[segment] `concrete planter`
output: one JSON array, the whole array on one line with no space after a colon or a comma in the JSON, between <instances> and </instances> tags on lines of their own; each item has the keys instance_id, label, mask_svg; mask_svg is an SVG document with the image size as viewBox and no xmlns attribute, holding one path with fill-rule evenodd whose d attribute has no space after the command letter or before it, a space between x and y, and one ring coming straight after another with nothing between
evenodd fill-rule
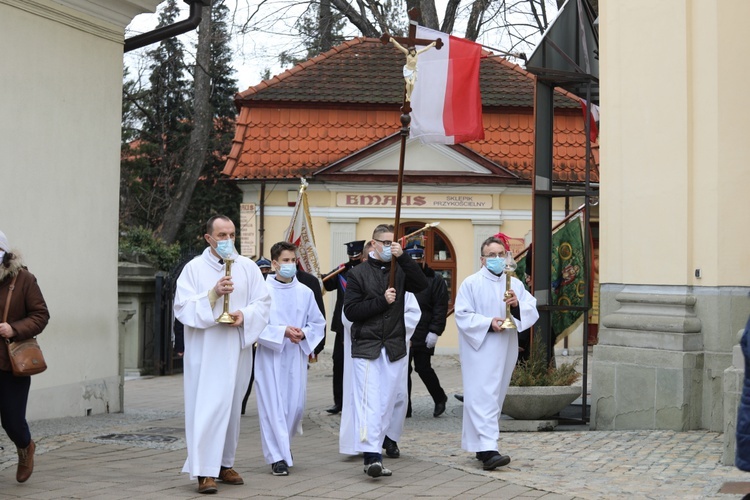
<instances>
[{"instance_id":1,"label":"concrete planter","mask_svg":"<svg viewBox=\"0 0 750 500\"><path fill-rule=\"evenodd\" d=\"M581 386L550 386L526 387L510 386L503 405L502 413L518 420L540 420L548 418L558 413L569 405L581 395Z\"/></svg>"}]
</instances>

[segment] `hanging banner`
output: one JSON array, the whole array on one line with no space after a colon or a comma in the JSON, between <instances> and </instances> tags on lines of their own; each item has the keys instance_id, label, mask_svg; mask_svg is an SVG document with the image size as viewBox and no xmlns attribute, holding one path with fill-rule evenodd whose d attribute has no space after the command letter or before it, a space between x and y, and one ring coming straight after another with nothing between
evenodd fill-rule
<instances>
[{"instance_id":1,"label":"hanging banner","mask_svg":"<svg viewBox=\"0 0 750 500\"><path fill-rule=\"evenodd\" d=\"M306 190L308 184L304 178L302 178L297 201L289 226L285 232L284 239L296 245L297 247L297 258L302 270L312 274L318 278L320 275L319 260L316 248L311 218L308 205Z\"/></svg>"}]
</instances>

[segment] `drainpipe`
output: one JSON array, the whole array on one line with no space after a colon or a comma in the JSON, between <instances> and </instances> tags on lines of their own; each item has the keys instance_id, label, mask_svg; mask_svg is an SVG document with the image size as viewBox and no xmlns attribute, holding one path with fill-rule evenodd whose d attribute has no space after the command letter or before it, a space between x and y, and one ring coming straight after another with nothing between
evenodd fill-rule
<instances>
[{"instance_id":1,"label":"drainpipe","mask_svg":"<svg viewBox=\"0 0 750 500\"><path fill-rule=\"evenodd\" d=\"M264 225L264 218L265 196L266 182L261 180L260 205L260 209L259 240L259 257L257 258L263 257L264 247L264 234L265 230Z\"/></svg>"},{"instance_id":2,"label":"drainpipe","mask_svg":"<svg viewBox=\"0 0 750 500\"><path fill-rule=\"evenodd\" d=\"M190 7L190 13L188 19L176 23L171 25L161 27L151 31L126 39L124 45L124 52L128 52L151 44L156 43L168 38L174 37L192 30L196 28L200 23L202 19L202 7L211 5L211 0L184 0Z\"/></svg>"}]
</instances>

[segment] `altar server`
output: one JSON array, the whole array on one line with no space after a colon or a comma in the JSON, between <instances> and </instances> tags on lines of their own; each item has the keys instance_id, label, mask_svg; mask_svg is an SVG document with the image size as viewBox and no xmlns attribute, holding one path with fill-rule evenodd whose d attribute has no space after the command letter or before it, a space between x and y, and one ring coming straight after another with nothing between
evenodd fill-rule
<instances>
[{"instance_id":1,"label":"altar server","mask_svg":"<svg viewBox=\"0 0 750 500\"><path fill-rule=\"evenodd\" d=\"M298 281L296 277L296 245L283 241L273 245L271 249L272 266L275 271L266 282L272 301L269 321L258 340L255 378L262 447L266 462L271 465L273 475L286 476L293 465L291 442L293 436L302 433L302 421L306 397L308 357L323 338L326 324L311 289Z\"/></svg>"},{"instance_id":2,"label":"altar server","mask_svg":"<svg viewBox=\"0 0 750 500\"><path fill-rule=\"evenodd\" d=\"M539 318L535 299L518 279L512 278L509 296L505 298L506 286L505 266L506 250L501 239L493 236L484 241L481 247L481 269L464 280L459 289L455 304L455 314L459 335L459 351L462 371L464 404L463 413L462 448L470 452L476 452L476 458L482 461L484 470L491 470L510 463L510 457L499 453L498 448L500 414L518 354L518 331L530 328ZM517 328L505 328L501 326L506 316L506 303L511 306L511 312Z\"/></svg>"}]
</instances>

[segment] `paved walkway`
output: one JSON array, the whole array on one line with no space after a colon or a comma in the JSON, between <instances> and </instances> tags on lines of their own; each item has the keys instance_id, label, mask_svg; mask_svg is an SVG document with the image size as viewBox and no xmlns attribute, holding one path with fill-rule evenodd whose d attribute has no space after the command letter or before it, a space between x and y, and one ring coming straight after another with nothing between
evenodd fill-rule
<instances>
[{"instance_id":1,"label":"paved walkway","mask_svg":"<svg viewBox=\"0 0 750 500\"><path fill-rule=\"evenodd\" d=\"M326 355L309 370L308 406L303 435L292 442L296 463L288 477L274 477L262 458L257 413L254 396L242 421L242 433L235 467L246 480L244 487L219 484L219 493L208 498L462 498L524 499L621 498L742 498L718 493L725 481L750 481L750 475L720 464L722 435L714 432L629 431L588 431L585 426L568 426L554 432L502 433L499 448L513 458L510 466L485 473L471 454L460 449L461 404L450 396L447 411L441 418L432 418L432 401L417 376L414 381L413 418L407 420L399 460L385 459L394 476L372 479L363 474L361 458L338 455L338 418L323 411L331 404L331 361ZM37 448L36 470L30 481L21 485L15 482L15 450L3 433L0 437L0 498L42 499L77 498L96 499L170 499L207 498L196 493L196 485L180 472L185 456L181 376L133 379L125 383L126 413L31 422ZM455 356L436 356L434 362L446 392L451 395L461 391L460 369Z\"/></svg>"}]
</instances>

